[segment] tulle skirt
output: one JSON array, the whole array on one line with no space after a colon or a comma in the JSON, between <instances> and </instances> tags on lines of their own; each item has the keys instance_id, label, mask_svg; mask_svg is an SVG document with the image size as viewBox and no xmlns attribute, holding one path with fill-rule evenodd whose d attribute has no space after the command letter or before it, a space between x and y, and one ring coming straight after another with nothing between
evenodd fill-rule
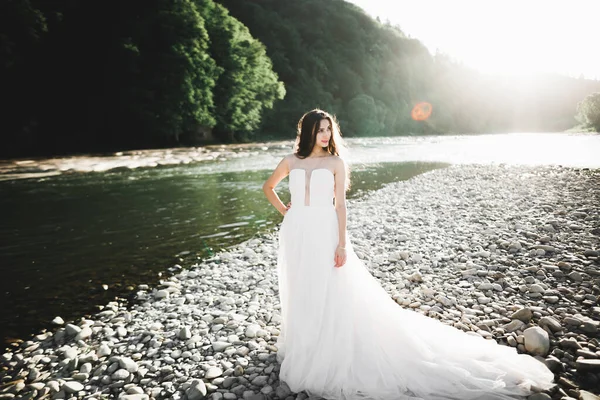
<instances>
[{"instance_id":1,"label":"tulle skirt","mask_svg":"<svg viewBox=\"0 0 600 400\"><path fill-rule=\"evenodd\" d=\"M278 273L283 328L279 337L277 358L280 363L280 378L295 392L306 391L309 395L341 400L360 399L393 400L479 399L494 400L513 399L530 394L532 389L546 389L553 386L553 374L543 363L528 355L520 354L513 348L467 333L411 310L404 309L395 302L357 257L348 238L346 264L335 269L334 254L338 241L338 220L334 207L300 206L293 205L285 215L279 234Z\"/></svg>"}]
</instances>

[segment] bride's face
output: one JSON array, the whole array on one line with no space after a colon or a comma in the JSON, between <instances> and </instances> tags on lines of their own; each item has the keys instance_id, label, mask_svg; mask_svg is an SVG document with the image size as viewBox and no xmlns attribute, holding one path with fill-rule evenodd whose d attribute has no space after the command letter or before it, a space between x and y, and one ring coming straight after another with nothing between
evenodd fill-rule
<instances>
[{"instance_id":1,"label":"bride's face","mask_svg":"<svg viewBox=\"0 0 600 400\"><path fill-rule=\"evenodd\" d=\"M316 139L315 146L324 147L328 146L332 133L332 128L330 123L328 119L322 119L319 124L316 134Z\"/></svg>"}]
</instances>

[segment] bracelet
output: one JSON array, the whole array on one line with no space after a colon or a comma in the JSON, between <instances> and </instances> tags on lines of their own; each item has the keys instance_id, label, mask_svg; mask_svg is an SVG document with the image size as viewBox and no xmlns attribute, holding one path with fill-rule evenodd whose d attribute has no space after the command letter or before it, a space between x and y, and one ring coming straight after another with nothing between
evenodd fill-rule
<instances>
[{"instance_id":1,"label":"bracelet","mask_svg":"<svg viewBox=\"0 0 600 400\"><path fill-rule=\"evenodd\" d=\"M338 248L340 248L345 250L346 248L347 247L343 247L339 245L338 244Z\"/></svg>"}]
</instances>

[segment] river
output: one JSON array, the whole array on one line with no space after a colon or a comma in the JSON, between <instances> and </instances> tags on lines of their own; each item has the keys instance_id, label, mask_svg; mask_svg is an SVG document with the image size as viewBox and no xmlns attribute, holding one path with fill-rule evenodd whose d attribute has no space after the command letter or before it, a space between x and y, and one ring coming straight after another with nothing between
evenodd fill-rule
<instances>
[{"instance_id":1,"label":"river","mask_svg":"<svg viewBox=\"0 0 600 400\"><path fill-rule=\"evenodd\" d=\"M136 151L99 156L83 156L46 159L0 161L0 283L0 337L8 341L28 336L50 326L50 321L58 315L67 320L91 313L116 297L127 298L139 283L153 283L177 264L186 265L273 228L281 222L281 216L265 199L261 186L283 155L291 153L292 141L197 148ZM364 196L390 182L407 179L418 174L454 163L554 164L577 167L600 168L600 136L588 134L505 134L500 135L408 137L348 139L348 160L352 170L352 188L348 198ZM284 202L288 202L287 179L276 189Z\"/></svg>"}]
</instances>

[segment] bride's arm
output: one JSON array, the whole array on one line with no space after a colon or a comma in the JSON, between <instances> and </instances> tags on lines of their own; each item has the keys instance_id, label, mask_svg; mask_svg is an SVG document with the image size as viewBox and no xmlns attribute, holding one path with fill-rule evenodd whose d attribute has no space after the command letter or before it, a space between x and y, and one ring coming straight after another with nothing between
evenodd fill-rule
<instances>
[{"instance_id":1,"label":"bride's arm","mask_svg":"<svg viewBox=\"0 0 600 400\"><path fill-rule=\"evenodd\" d=\"M280 181L288 175L289 175L289 166L287 156L280 161L280 162L271 175L263 185L263 190L267 198L272 205L284 216L287 208L281 201L274 189Z\"/></svg>"},{"instance_id":2,"label":"bride's arm","mask_svg":"<svg viewBox=\"0 0 600 400\"><path fill-rule=\"evenodd\" d=\"M346 228L347 223L346 200L346 168L345 161L340 157L335 167L335 209L338 217L339 233L339 247L346 248L347 237Z\"/></svg>"}]
</instances>

